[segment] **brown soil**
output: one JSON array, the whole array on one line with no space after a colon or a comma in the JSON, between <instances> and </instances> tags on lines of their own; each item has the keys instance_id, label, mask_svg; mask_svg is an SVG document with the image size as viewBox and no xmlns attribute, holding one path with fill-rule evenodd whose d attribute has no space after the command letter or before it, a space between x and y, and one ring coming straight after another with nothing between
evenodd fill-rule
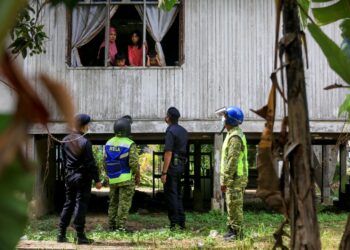
<instances>
[{"instance_id":1,"label":"brown soil","mask_svg":"<svg viewBox=\"0 0 350 250\"><path fill-rule=\"evenodd\" d=\"M139 248L134 244L129 242L117 241L97 241L90 245L76 245L72 243L58 243L54 241L37 241L25 240L19 242L17 249L20 250L31 250L36 249L40 250L47 249L56 250L60 249L71 250L81 250L104 249L106 250L132 249ZM147 244L143 244L142 249L152 249L152 246L147 246Z\"/></svg>"}]
</instances>

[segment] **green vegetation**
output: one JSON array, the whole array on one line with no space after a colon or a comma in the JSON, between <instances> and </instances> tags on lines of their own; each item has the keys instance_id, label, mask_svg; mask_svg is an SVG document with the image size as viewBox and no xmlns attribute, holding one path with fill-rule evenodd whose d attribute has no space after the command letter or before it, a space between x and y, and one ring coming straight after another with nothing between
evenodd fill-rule
<instances>
[{"instance_id":1,"label":"green vegetation","mask_svg":"<svg viewBox=\"0 0 350 250\"><path fill-rule=\"evenodd\" d=\"M142 150L140 148L139 157L139 162L141 178L141 186L152 187L153 175L153 152L162 152L162 145L145 145ZM155 165L158 169L161 165L161 157L155 157Z\"/></svg>"},{"instance_id":2,"label":"green vegetation","mask_svg":"<svg viewBox=\"0 0 350 250\"><path fill-rule=\"evenodd\" d=\"M221 235L226 231L226 217L220 213L213 211L204 214L196 213L187 213L187 223L188 229L185 231L177 231L173 232L167 229L168 221L165 213L160 213L143 215L137 214L130 214L128 226L136 231L134 234L130 234L117 232L108 232L107 215L92 215L88 216L87 221L88 235L96 240L98 245L105 244L110 244L117 245L121 243L138 248L160 248L171 245L174 248L179 248L196 249L200 247L207 249L214 247L222 248L249 249L271 249L274 243L273 234L283 219L281 215L268 212L250 209L245 214L245 239L237 242L224 242ZM339 244L343 230L345 226L347 215L346 213L336 213L323 210L318 214L321 227L321 237L323 245L323 249L336 249ZM58 220L57 216L50 216L37 220L31 220L26 230L27 237L31 240L55 240ZM71 242L73 241L73 230L70 229L68 235ZM216 237L213 230L217 230L218 234Z\"/></svg>"},{"instance_id":3,"label":"green vegetation","mask_svg":"<svg viewBox=\"0 0 350 250\"><path fill-rule=\"evenodd\" d=\"M104 185L108 184L108 180L105 169L104 168L104 163L103 146L99 145L93 145L92 150L93 150L93 154L97 165L99 169L100 177L101 180Z\"/></svg>"}]
</instances>

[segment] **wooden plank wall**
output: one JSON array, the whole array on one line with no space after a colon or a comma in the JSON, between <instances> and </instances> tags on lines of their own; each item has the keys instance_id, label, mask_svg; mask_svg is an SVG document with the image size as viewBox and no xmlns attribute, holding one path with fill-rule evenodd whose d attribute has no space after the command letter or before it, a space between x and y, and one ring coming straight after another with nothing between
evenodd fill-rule
<instances>
[{"instance_id":1,"label":"wooden plank wall","mask_svg":"<svg viewBox=\"0 0 350 250\"><path fill-rule=\"evenodd\" d=\"M46 9L42 16L50 39L47 43L47 53L25 60L24 67L27 74L36 77L36 72L43 71L62 81L70 89L75 101L78 111L92 114L95 120L108 121L125 114L130 114L137 120L162 120L168 107L174 105L180 109L183 119L196 121L216 119L213 111L224 105L238 105L245 111L247 120L260 119L248 109L258 109L265 104L270 86L269 78L273 65L274 41L274 0L185 0L185 42L184 46L185 62L182 67L125 69L103 69L85 68L75 69L65 66L66 37L67 31L64 7L57 10ZM311 120L337 120L337 109L344 98L346 90L323 91L323 87L341 81L329 68L321 52L308 35L310 67L306 74L309 100L309 112ZM53 105L49 96L41 90L44 98L54 111L53 120L61 120L59 113ZM336 26L326 28L328 34L339 38L339 32ZM283 111L279 107L278 117L282 117ZM40 88L37 82L33 83Z\"/></svg>"}]
</instances>

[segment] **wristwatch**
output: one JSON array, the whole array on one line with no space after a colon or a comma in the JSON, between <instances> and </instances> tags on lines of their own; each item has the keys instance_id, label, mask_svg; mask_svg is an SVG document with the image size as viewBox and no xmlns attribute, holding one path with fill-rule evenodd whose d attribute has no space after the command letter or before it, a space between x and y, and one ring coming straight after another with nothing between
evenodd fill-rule
<instances>
[{"instance_id":1,"label":"wristwatch","mask_svg":"<svg viewBox=\"0 0 350 250\"><path fill-rule=\"evenodd\" d=\"M162 176L165 175L167 175L167 172L162 172Z\"/></svg>"}]
</instances>

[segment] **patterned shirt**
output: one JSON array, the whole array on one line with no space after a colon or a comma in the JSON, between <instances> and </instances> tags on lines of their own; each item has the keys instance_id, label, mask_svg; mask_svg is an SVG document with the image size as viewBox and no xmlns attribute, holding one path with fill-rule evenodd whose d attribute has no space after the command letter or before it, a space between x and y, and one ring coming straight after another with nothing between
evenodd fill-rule
<instances>
[{"instance_id":1,"label":"patterned shirt","mask_svg":"<svg viewBox=\"0 0 350 250\"><path fill-rule=\"evenodd\" d=\"M226 186L230 186L235 185L239 183L242 184L246 184L246 177L238 177L236 174L239 161L239 157L244 148L242 141L239 136L234 136L229 139L228 144L226 148L226 157L224 160L224 169L222 172L220 180L221 184L222 185ZM227 137L228 136L234 132L234 131L241 130L239 127L235 127L228 131Z\"/></svg>"}]
</instances>

